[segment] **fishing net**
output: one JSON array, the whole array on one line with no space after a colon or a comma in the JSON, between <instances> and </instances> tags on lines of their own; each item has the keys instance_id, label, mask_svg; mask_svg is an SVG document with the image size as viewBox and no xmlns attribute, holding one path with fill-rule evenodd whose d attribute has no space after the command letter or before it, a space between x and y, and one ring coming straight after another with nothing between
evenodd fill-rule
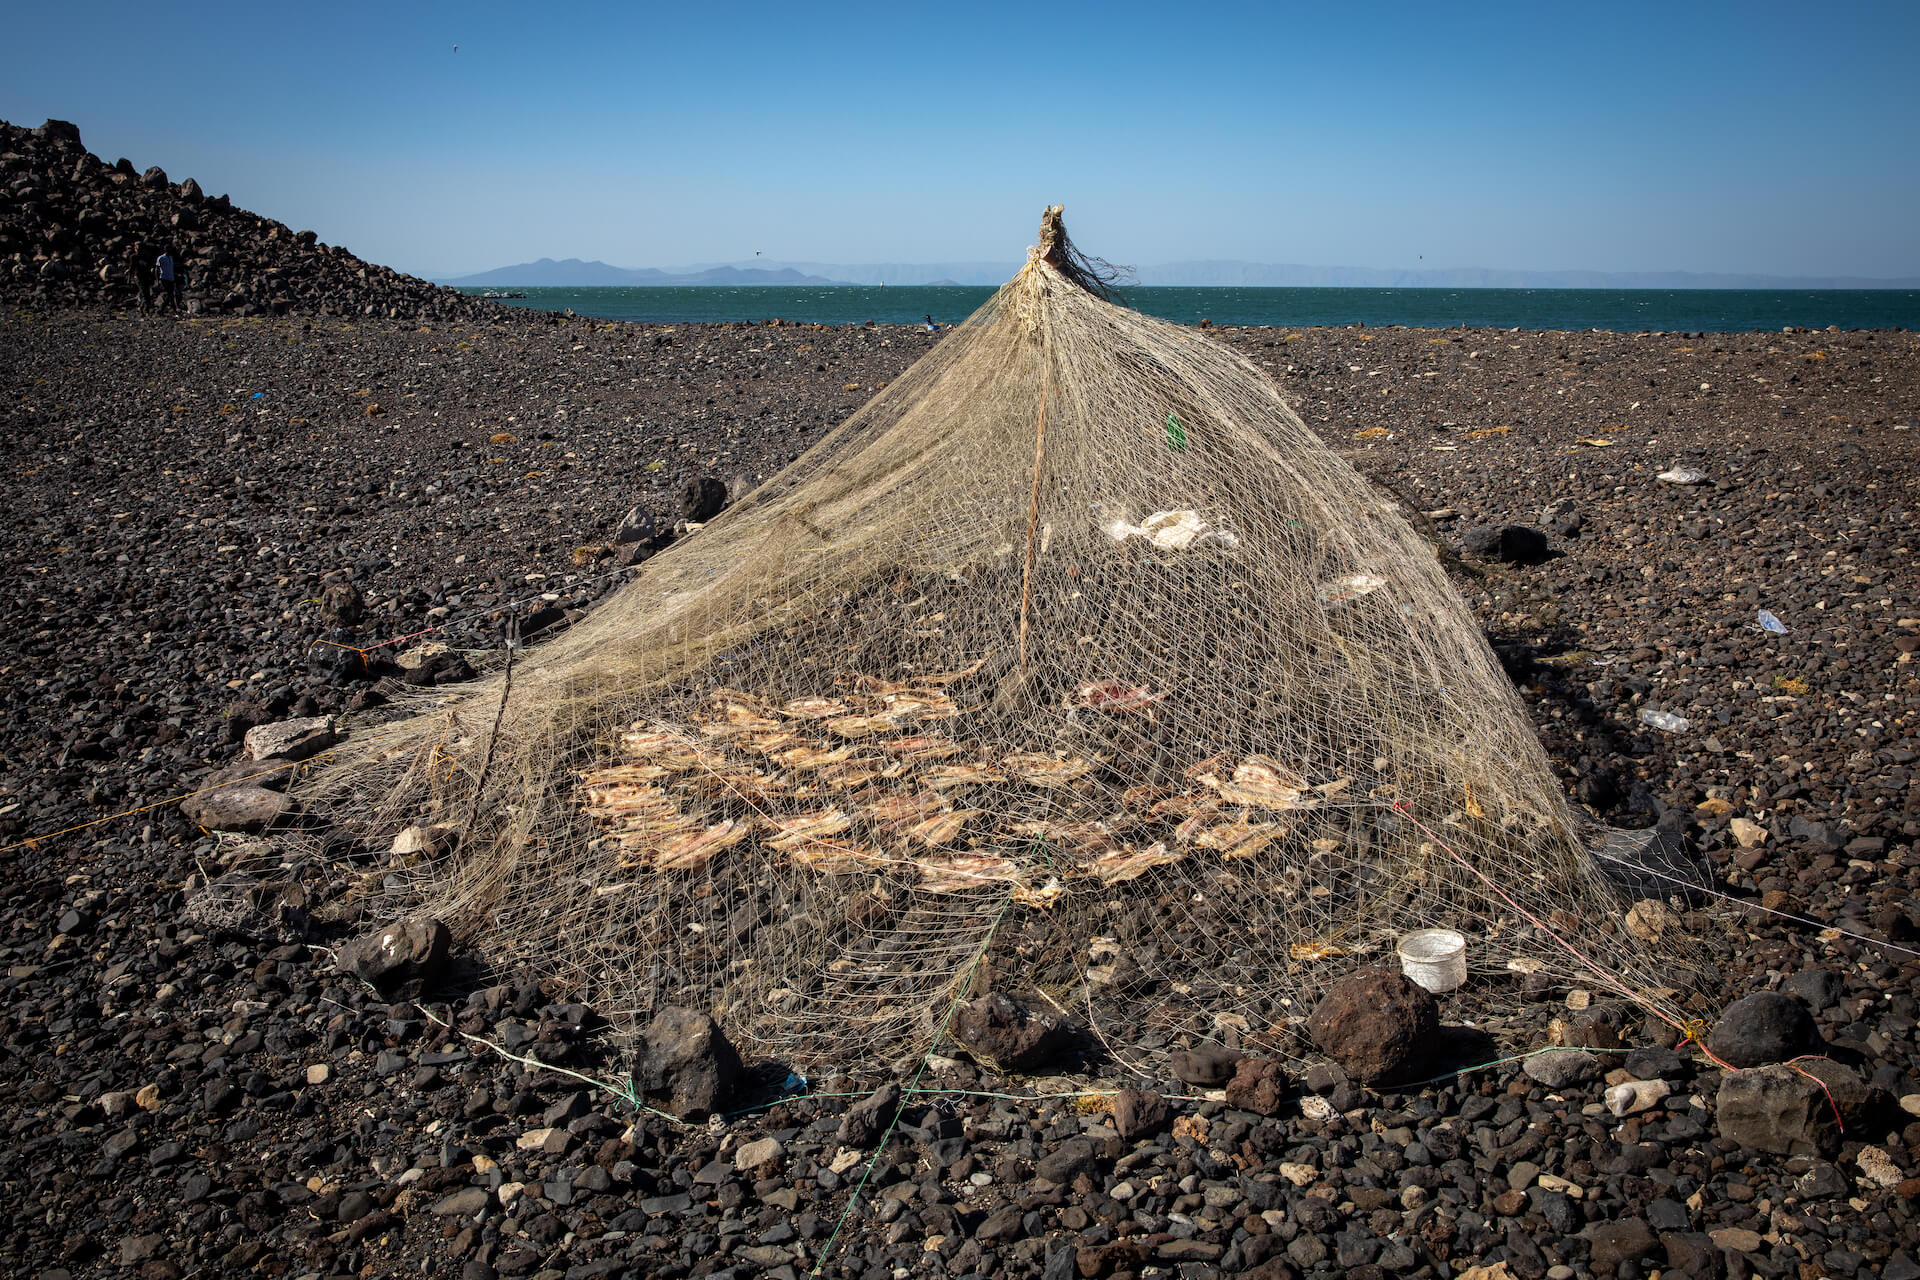
<instances>
[{"instance_id":1,"label":"fishing net","mask_svg":"<svg viewBox=\"0 0 1920 1280\"><path fill-rule=\"evenodd\" d=\"M1645 995L1670 977L1631 935L1509 682L1428 546L1385 498L1316 438L1258 370L1202 333L1142 316L1105 299L1106 272L1071 249L1054 208L1024 268L938 346L794 464L701 530L646 563L636 579L567 634L345 748L313 784L314 798L370 840L412 823L451 824L458 843L397 879L389 908L433 911L490 954L574 980L622 1022L669 1003L708 1007L743 1047L800 1063L930 1043L973 965L1137 1040L1174 1023L1264 1028L1307 1011L1317 990L1413 927L1463 931L1476 967L1542 969L1584 986Z\"/></svg>"}]
</instances>

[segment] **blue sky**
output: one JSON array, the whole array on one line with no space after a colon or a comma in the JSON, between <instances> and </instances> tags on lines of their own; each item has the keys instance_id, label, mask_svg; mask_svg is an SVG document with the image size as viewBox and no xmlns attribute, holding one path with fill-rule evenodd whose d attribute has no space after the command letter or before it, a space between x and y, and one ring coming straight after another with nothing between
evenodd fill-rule
<instances>
[{"instance_id":1,"label":"blue sky","mask_svg":"<svg viewBox=\"0 0 1920 1280\"><path fill-rule=\"evenodd\" d=\"M1110 260L1148 264L1203 258L1328 265L1716 271L1892 277L1920 272L1920 4L1140 5L511 5L38 5L14 11L0 117L21 125L69 118L96 154L155 165L369 258L424 275L452 275L547 255L656 267L752 258L833 262L1017 260L1045 203L1065 201L1076 240Z\"/></svg>"}]
</instances>

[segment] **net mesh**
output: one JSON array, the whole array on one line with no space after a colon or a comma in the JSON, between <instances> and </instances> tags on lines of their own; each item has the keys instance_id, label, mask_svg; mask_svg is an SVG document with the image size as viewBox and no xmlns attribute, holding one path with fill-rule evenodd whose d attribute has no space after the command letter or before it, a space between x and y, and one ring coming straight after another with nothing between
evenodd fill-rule
<instances>
[{"instance_id":1,"label":"net mesh","mask_svg":"<svg viewBox=\"0 0 1920 1280\"><path fill-rule=\"evenodd\" d=\"M1314 435L1256 368L1203 335L1108 302L1051 209L1025 267L949 337L793 465L694 535L646 563L634 582L565 635L341 751L311 789L368 840L412 822L454 823L458 846L414 869L392 909L431 910L494 954L577 980L619 1021L671 1003L707 1006L742 1046L800 1063L929 1043L962 977L983 952L998 976L1112 1027L1272 1026L1407 929L1446 925L1467 934L1476 966L1524 965L1658 1002L1668 962L1628 934L1514 691L1435 556L1390 503Z\"/></svg>"}]
</instances>

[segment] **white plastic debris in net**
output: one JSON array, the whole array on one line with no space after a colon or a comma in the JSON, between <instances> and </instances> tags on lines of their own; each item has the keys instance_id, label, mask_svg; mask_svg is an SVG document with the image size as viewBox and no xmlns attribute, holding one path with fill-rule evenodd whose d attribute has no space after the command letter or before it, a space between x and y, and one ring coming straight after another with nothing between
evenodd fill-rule
<instances>
[{"instance_id":1,"label":"white plastic debris in net","mask_svg":"<svg viewBox=\"0 0 1920 1280\"><path fill-rule=\"evenodd\" d=\"M1143 537L1159 550L1182 551L1205 546L1238 547L1239 539L1228 531L1210 528L1207 522L1198 512L1187 509L1172 509L1149 514L1137 526L1123 519L1116 519L1106 526L1106 532L1117 543L1132 537Z\"/></svg>"}]
</instances>

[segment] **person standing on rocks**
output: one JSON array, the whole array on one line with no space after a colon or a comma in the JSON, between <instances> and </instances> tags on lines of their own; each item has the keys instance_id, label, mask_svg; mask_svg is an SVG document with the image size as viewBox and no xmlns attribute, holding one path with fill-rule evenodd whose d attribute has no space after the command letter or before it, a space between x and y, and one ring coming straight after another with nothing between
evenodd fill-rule
<instances>
[{"instance_id":1,"label":"person standing on rocks","mask_svg":"<svg viewBox=\"0 0 1920 1280\"><path fill-rule=\"evenodd\" d=\"M151 310L154 279L154 265L148 261L146 246L136 243L133 252L133 275L138 297L139 311L144 314Z\"/></svg>"},{"instance_id":2,"label":"person standing on rocks","mask_svg":"<svg viewBox=\"0 0 1920 1280\"><path fill-rule=\"evenodd\" d=\"M162 249L155 263L159 284L158 310L163 313L167 311L175 295L176 269L175 262L169 251Z\"/></svg>"}]
</instances>

